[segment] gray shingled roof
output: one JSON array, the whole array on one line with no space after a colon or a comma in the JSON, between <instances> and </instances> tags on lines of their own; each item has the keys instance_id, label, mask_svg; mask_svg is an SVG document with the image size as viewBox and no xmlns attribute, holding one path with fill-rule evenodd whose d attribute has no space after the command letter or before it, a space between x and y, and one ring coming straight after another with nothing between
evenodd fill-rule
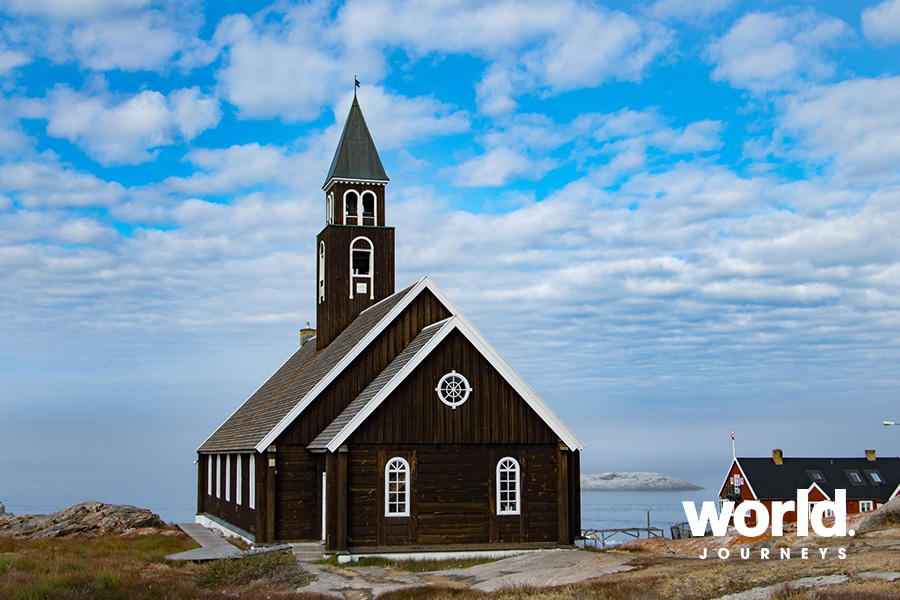
<instances>
[{"instance_id":1,"label":"gray shingled roof","mask_svg":"<svg viewBox=\"0 0 900 600\"><path fill-rule=\"evenodd\" d=\"M309 342L303 346L222 425L198 448L198 452L248 451L255 448L313 389L325 377L361 342L416 285L412 285L379 302L360 314L348 327L323 350L315 351L316 343Z\"/></svg>"},{"instance_id":2,"label":"gray shingled roof","mask_svg":"<svg viewBox=\"0 0 900 600\"><path fill-rule=\"evenodd\" d=\"M783 465L778 465L770 458L737 458L745 476L759 499L794 499L798 489L805 489L815 483L833 499L835 489L846 489L847 499L875 499L887 501L900 482L900 458L893 457L877 458L874 462L864 458L783 458ZM874 483L868 472L876 471L885 482L881 484ZM855 472L860 475L861 483L852 482L847 472ZM818 471L823 478L817 480L811 475L811 471Z\"/></svg>"},{"instance_id":3,"label":"gray shingled roof","mask_svg":"<svg viewBox=\"0 0 900 600\"><path fill-rule=\"evenodd\" d=\"M353 102L342 132L341 138L335 152L334 158L325 181L324 188L332 178L356 179L389 182L360 108L357 98L354 96Z\"/></svg>"},{"instance_id":4,"label":"gray shingled roof","mask_svg":"<svg viewBox=\"0 0 900 600\"><path fill-rule=\"evenodd\" d=\"M374 401L376 397L391 381L440 330L451 317L423 329L413 340L327 427L306 447L311 451L324 451L335 437L358 415L362 412Z\"/></svg>"}]
</instances>

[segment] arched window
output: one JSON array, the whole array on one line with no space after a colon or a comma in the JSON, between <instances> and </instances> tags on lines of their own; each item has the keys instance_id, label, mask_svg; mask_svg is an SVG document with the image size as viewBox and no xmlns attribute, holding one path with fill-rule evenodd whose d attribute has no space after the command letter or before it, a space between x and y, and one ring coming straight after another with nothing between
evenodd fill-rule
<instances>
[{"instance_id":1,"label":"arched window","mask_svg":"<svg viewBox=\"0 0 900 600\"><path fill-rule=\"evenodd\" d=\"M389 517L409 516L409 463L401 457L395 457L388 461L385 470L385 515Z\"/></svg>"},{"instance_id":2,"label":"arched window","mask_svg":"<svg viewBox=\"0 0 900 600\"><path fill-rule=\"evenodd\" d=\"M369 294L370 298L374 298L373 280L374 262L374 245L368 238L360 236L352 241L350 247L350 299L356 294L363 295Z\"/></svg>"},{"instance_id":3,"label":"arched window","mask_svg":"<svg viewBox=\"0 0 900 600\"><path fill-rule=\"evenodd\" d=\"M497 515L516 515L520 514L520 469L519 464L513 457L505 457L498 462L496 476L497 506Z\"/></svg>"},{"instance_id":4,"label":"arched window","mask_svg":"<svg viewBox=\"0 0 900 600\"><path fill-rule=\"evenodd\" d=\"M327 197L326 206L326 224L334 224L334 193L329 193Z\"/></svg>"},{"instance_id":5,"label":"arched window","mask_svg":"<svg viewBox=\"0 0 900 600\"><path fill-rule=\"evenodd\" d=\"M318 268L319 272L318 291L318 299L321 304L325 299L325 246L324 241L321 241L319 248L319 257Z\"/></svg>"},{"instance_id":6,"label":"arched window","mask_svg":"<svg viewBox=\"0 0 900 600\"><path fill-rule=\"evenodd\" d=\"M376 225L376 197L373 191L365 191L362 195L362 209L363 225Z\"/></svg>"},{"instance_id":7,"label":"arched window","mask_svg":"<svg viewBox=\"0 0 900 600\"><path fill-rule=\"evenodd\" d=\"M345 216L344 224L350 225L354 225L358 224L359 214L359 194L353 190L349 190L344 194Z\"/></svg>"}]
</instances>

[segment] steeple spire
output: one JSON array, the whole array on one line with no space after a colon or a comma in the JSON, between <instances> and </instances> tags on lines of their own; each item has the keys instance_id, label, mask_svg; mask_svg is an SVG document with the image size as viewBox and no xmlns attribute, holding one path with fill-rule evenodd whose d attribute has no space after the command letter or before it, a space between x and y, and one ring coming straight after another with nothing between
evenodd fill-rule
<instances>
[{"instance_id":1,"label":"steeple spire","mask_svg":"<svg viewBox=\"0 0 900 600\"><path fill-rule=\"evenodd\" d=\"M322 189L327 189L333 178L360 181L383 182L389 181L363 116L356 94L355 95L339 142L330 168Z\"/></svg>"}]
</instances>

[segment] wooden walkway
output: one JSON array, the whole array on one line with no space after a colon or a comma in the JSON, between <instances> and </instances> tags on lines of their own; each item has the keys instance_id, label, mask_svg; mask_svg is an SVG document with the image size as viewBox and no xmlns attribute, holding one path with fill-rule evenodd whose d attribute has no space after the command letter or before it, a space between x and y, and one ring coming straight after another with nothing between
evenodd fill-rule
<instances>
[{"instance_id":1,"label":"wooden walkway","mask_svg":"<svg viewBox=\"0 0 900 600\"><path fill-rule=\"evenodd\" d=\"M589 541L593 541L595 545L598 543L605 549L609 540L618 534L623 534L639 540L642 534L646 534L648 539L652 537L664 537L664 531L658 527L647 527L614 528L608 529L594 529L582 530L582 536L585 540L586 545Z\"/></svg>"},{"instance_id":2,"label":"wooden walkway","mask_svg":"<svg viewBox=\"0 0 900 600\"><path fill-rule=\"evenodd\" d=\"M217 533L197 523L178 524L179 528L201 545L201 548L194 549L187 551L167 556L166 559L173 560L206 561L211 560L236 557L242 555L242 551L228 542Z\"/></svg>"}]
</instances>

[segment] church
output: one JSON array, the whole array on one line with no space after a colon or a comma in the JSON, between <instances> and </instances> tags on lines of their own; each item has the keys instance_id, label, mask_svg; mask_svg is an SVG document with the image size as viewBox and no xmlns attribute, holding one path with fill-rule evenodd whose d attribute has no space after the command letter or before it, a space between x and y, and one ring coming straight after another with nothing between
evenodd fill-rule
<instances>
[{"instance_id":1,"label":"church","mask_svg":"<svg viewBox=\"0 0 900 600\"><path fill-rule=\"evenodd\" d=\"M427 276L397 292L394 286L394 228L388 226L386 192L388 179L355 95L323 188L325 196L325 227L317 236L316 328L301 331L301 347L198 448L198 522L259 545L293 541L323 541L328 554L351 555L423 552L465 552L532 549L572 545L580 532L580 440Z\"/></svg>"}]
</instances>

